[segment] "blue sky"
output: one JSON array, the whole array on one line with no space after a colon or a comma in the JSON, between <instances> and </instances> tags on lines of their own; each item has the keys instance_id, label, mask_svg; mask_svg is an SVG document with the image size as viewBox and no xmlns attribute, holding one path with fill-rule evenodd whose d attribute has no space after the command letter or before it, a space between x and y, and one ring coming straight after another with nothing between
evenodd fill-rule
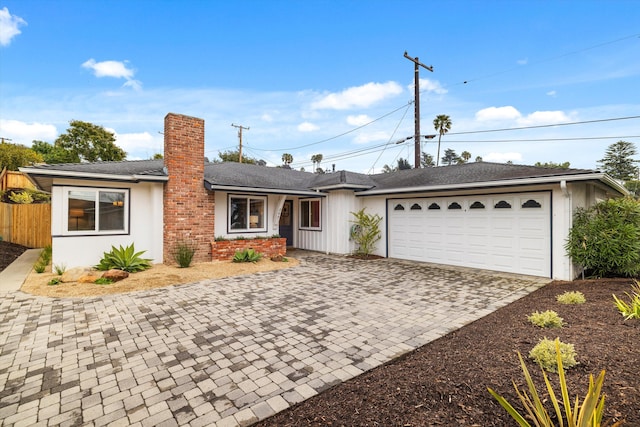
<instances>
[{"instance_id":1,"label":"blue sky","mask_svg":"<svg viewBox=\"0 0 640 427\"><path fill-rule=\"evenodd\" d=\"M448 114L454 126L442 139L442 150L452 148L459 154L465 150L488 161L532 164L538 161L570 162L573 168L596 168L608 145L622 139L640 145L640 3L636 1L346 1L161 1L0 0L0 136L30 147L32 139L52 142L75 119L99 124L116 133L116 143L128 152L128 159L144 159L162 151L163 118L170 111L205 119L207 157L214 159L219 151L238 148L237 124L251 128L243 133L245 153L278 166L284 151L294 156L293 167L311 170L311 155L323 153L322 167L373 173L403 157L413 162L413 141L395 144L414 133L413 63L402 56L404 52L435 68L433 73L420 69L421 133L434 134L433 119L440 114ZM437 138L423 145L423 150L436 156Z\"/></svg>"}]
</instances>

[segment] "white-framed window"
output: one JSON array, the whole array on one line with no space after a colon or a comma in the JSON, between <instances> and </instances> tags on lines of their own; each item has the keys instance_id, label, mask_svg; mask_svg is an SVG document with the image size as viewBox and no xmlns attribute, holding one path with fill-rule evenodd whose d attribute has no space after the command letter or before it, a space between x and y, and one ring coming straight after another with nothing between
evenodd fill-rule
<instances>
[{"instance_id":1,"label":"white-framed window","mask_svg":"<svg viewBox=\"0 0 640 427\"><path fill-rule=\"evenodd\" d=\"M321 230L321 199L304 199L300 201L300 206L299 210L300 214L300 229L309 230Z\"/></svg>"},{"instance_id":2,"label":"white-framed window","mask_svg":"<svg viewBox=\"0 0 640 427\"><path fill-rule=\"evenodd\" d=\"M68 235L105 234L127 234L129 230L129 189L123 189L81 187L64 187L64 234Z\"/></svg>"},{"instance_id":3,"label":"white-framed window","mask_svg":"<svg viewBox=\"0 0 640 427\"><path fill-rule=\"evenodd\" d=\"M228 195L228 229L229 233L244 232L267 232L266 217L267 197L262 196Z\"/></svg>"}]
</instances>

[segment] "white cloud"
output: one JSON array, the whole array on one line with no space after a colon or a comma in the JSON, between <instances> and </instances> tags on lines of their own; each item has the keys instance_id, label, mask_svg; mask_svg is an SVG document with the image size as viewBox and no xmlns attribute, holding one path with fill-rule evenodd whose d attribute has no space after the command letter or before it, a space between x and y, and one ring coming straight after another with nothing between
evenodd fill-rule
<instances>
[{"instance_id":1,"label":"white cloud","mask_svg":"<svg viewBox=\"0 0 640 427\"><path fill-rule=\"evenodd\" d=\"M517 64L520 65L526 65L528 62L528 58L525 58L517 60Z\"/></svg>"},{"instance_id":2,"label":"white cloud","mask_svg":"<svg viewBox=\"0 0 640 427\"><path fill-rule=\"evenodd\" d=\"M422 79L422 77L419 81L420 87L420 92L432 92L440 95L447 94L448 90L442 87L440 83L436 81L428 79ZM413 91L413 85L410 85L411 91Z\"/></svg>"},{"instance_id":3,"label":"white cloud","mask_svg":"<svg viewBox=\"0 0 640 427\"><path fill-rule=\"evenodd\" d=\"M114 129L104 128L108 131L114 133L116 145L128 153L127 160L137 160L151 157L154 154L163 152L163 138L160 134L156 138L148 132L130 133L126 133L118 134ZM133 155L128 155L132 153L138 153ZM141 155L146 155L146 157L141 157Z\"/></svg>"},{"instance_id":4,"label":"white cloud","mask_svg":"<svg viewBox=\"0 0 640 427\"><path fill-rule=\"evenodd\" d=\"M505 153L493 152L486 155L482 156L483 160L489 162L506 163L507 161L511 161L517 163L522 161L522 154L517 152L507 152Z\"/></svg>"},{"instance_id":5,"label":"white cloud","mask_svg":"<svg viewBox=\"0 0 640 427\"><path fill-rule=\"evenodd\" d=\"M490 107L480 110L475 115L477 121L507 121L514 120L520 126L525 126L562 123L570 121L569 117L562 111L536 111L524 117L514 106L506 106L502 107Z\"/></svg>"},{"instance_id":6,"label":"white cloud","mask_svg":"<svg viewBox=\"0 0 640 427\"><path fill-rule=\"evenodd\" d=\"M364 144L377 141L388 141L389 137L389 133L382 131L372 132L358 134L354 140L355 144Z\"/></svg>"},{"instance_id":7,"label":"white cloud","mask_svg":"<svg viewBox=\"0 0 640 427\"><path fill-rule=\"evenodd\" d=\"M142 85L140 81L134 79L135 71L132 69L127 67L127 61L111 61L113 60L97 62L92 58L83 63L82 67L93 71L94 75L99 78L105 77L120 78L127 79L123 86L132 88L135 90L140 90Z\"/></svg>"},{"instance_id":8,"label":"white cloud","mask_svg":"<svg viewBox=\"0 0 640 427\"><path fill-rule=\"evenodd\" d=\"M552 97L554 97L556 96L556 91L554 90L550 90L552 91L549 91L545 94Z\"/></svg>"},{"instance_id":9,"label":"white cloud","mask_svg":"<svg viewBox=\"0 0 640 427\"><path fill-rule=\"evenodd\" d=\"M5 46L9 45L13 38L21 33L19 27L23 25L27 25L27 22L23 19L15 15L11 15L7 7L3 7L5 8L0 9L0 45Z\"/></svg>"},{"instance_id":10,"label":"white cloud","mask_svg":"<svg viewBox=\"0 0 640 427\"><path fill-rule=\"evenodd\" d=\"M10 120L0 119L0 132L2 136L14 140L11 142L29 146L33 140L43 140L52 143L56 138L58 134L56 127L54 125L41 123L28 123L16 120Z\"/></svg>"},{"instance_id":11,"label":"white cloud","mask_svg":"<svg viewBox=\"0 0 640 427\"><path fill-rule=\"evenodd\" d=\"M357 127L362 126L372 121L372 120L369 116L362 114L363 115L358 115L356 116L352 115L348 116L346 120L349 125Z\"/></svg>"},{"instance_id":12,"label":"white cloud","mask_svg":"<svg viewBox=\"0 0 640 427\"><path fill-rule=\"evenodd\" d=\"M562 123L570 121L568 116L564 112L560 111L536 111L519 120L519 124L525 126L543 124L551 124Z\"/></svg>"},{"instance_id":13,"label":"white cloud","mask_svg":"<svg viewBox=\"0 0 640 427\"><path fill-rule=\"evenodd\" d=\"M401 86L395 82L390 81L386 83L375 83L371 82L361 86L348 88L339 93L333 93L326 95L311 105L311 109L326 109L343 110L347 109L368 107L391 96L399 95L403 91Z\"/></svg>"},{"instance_id":14,"label":"white cloud","mask_svg":"<svg viewBox=\"0 0 640 427\"><path fill-rule=\"evenodd\" d=\"M303 132L311 132L319 129L319 127L309 122L303 122L297 126L298 131Z\"/></svg>"},{"instance_id":15,"label":"white cloud","mask_svg":"<svg viewBox=\"0 0 640 427\"><path fill-rule=\"evenodd\" d=\"M521 113L517 109L512 106L506 106L504 107L490 107L480 110L475 114L476 120L480 121L503 120L509 120L518 119L521 117Z\"/></svg>"}]
</instances>

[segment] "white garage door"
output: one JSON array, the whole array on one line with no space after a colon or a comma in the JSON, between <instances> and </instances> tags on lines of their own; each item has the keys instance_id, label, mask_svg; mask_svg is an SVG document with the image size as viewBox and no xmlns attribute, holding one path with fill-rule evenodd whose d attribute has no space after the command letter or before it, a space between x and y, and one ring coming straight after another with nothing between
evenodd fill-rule
<instances>
[{"instance_id":1,"label":"white garage door","mask_svg":"<svg viewBox=\"0 0 640 427\"><path fill-rule=\"evenodd\" d=\"M389 225L389 257L403 259L471 267L547 277L551 277L551 217L550 194L546 192L431 198L388 199Z\"/></svg>"}]
</instances>

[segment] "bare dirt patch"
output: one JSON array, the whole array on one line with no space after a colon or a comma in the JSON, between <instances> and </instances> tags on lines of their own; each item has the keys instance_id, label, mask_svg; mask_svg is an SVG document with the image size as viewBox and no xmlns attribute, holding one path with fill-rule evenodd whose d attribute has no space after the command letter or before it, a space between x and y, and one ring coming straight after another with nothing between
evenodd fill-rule
<instances>
[{"instance_id":1,"label":"bare dirt patch","mask_svg":"<svg viewBox=\"0 0 640 427\"><path fill-rule=\"evenodd\" d=\"M60 276L52 272L49 265L44 272L39 274L32 270L21 287L23 292L35 295L50 297L86 297L106 295L153 289L167 286L198 282L202 280L213 279L284 269L299 265L299 261L293 258L286 258L285 262L275 262L268 259L262 259L255 263L234 263L230 261L218 261L203 263L195 263L186 269L157 263L147 270L132 274L127 278L121 281L107 285L101 285L90 283L67 282L56 285L48 285L49 281Z\"/></svg>"}]
</instances>

